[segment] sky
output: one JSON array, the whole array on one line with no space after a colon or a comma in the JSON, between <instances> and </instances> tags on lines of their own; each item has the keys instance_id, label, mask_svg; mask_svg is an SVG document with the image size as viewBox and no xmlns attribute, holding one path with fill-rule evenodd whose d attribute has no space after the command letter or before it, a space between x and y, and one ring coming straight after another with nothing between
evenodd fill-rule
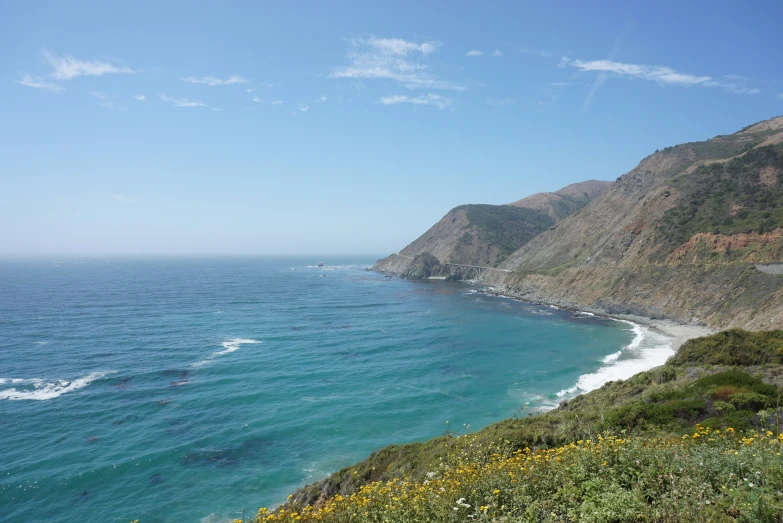
<instances>
[{"instance_id":1,"label":"sky","mask_svg":"<svg viewBox=\"0 0 783 523\"><path fill-rule=\"evenodd\" d=\"M614 180L658 148L734 132L752 123L783 114L782 2L696 2L360 2L77 2L63 1L0 2L0 256L388 254L400 250L457 205L472 203L502 204L587 179Z\"/></svg>"}]
</instances>

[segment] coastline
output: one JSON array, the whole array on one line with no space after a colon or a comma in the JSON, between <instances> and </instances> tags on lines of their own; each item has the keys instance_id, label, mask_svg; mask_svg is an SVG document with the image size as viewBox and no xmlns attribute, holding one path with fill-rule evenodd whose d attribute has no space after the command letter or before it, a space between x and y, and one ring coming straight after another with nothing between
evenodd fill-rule
<instances>
[{"instance_id":1,"label":"coastline","mask_svg":"<svg viewBox=\"0 0 783 523\"><path fill-rule=\"evenodd\" d=\"M506 291L488 285L484 289L485 294L513 299L529 304L551 306L577 313L588 313L596 316L642 325L671 339L671 348L676 353L684 343L690 339L713 334L719 331L702 324L695 322L684 322L666 318L655 318L634 314L627 314L611 313L602 308L589 306L557 300L547 300L540 297L533 298L529 296Z\"/></svg>"},{"instance_id":2,"label":"coastline","mask_svg":"<svg viewBox=\"0 0 783 523\"><path fill-rule=\"evenodd\" d=\"M691 339L716 333L717 331L702 324L681 322L670 319L654 318L633 314L623 314L611 313L601 308L552 300L536 299L488 286L481 291L489 295L511 299L529 304L546 306L568 311L574 314L584 314L613 320L631 325L636 335L632 342L614 353L607 355L602 361L603 365L593 372L581 375L574 385L556 393L557 399L552 403L539 408L541 413L557 407L561 403L582 394L590 392L610 382L628 379L640 372L644 372L662 365L679 350L684 343ZM633 354L637 357L621 358L624 354ZM479 284L473 280L474 285Z\"/></svg>"},{"instance_id":3,"label":"coastline","mask_svg":"<svg viewBox=\"0 0 783 523\"><path fill-rule=\"evenodd\" d=\"M705 336L716 333L718 331L705 326L685 325L655 322L649 326L652 330L656 330L661 332L672 339L672 348L676 353L682 345L687 341L694 338Z\"/></svg>"}]
</instances>

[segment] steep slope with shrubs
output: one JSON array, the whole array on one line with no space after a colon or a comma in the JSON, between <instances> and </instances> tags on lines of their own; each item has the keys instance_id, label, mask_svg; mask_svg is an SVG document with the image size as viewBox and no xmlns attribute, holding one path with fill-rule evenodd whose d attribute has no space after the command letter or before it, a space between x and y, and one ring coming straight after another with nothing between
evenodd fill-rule
<instances>
[{"instance_id":1,"label":"steep slope with shrubs","mask_svg":"<svg viewBox=\"0 0 783 523\"><path fill-rule=\"evenodd\" d=\"M783 327L783 278L758 272L753 264L783 262L783 116L749 127L735 134L668 148L652 154L576 215L565 218L555 229L545 231L504 260L500 267L515 272L511 276L495 273L493 282L501 289L524 299L603 308L611 312L626 311L650 316L699 321L718 327L739 326L751 328Z\"/></svg>"},{"instance_id":2,"label":"steep slope with shrubs","mask_svg":"<svg viewBox=\"0 0 783 523\"><path fill-rule=\"evenodd\" d=\"M364 460L294 494L286 505L273 512L262 508L257 521L557 521L778 521L783 515L783 462L779 457L783 447L781 397L783 390L783 331L755 333L737 330L688 341L666 365L572 399L546 414L509 419L467 435L448 434L425 442L385 447Z\"/></svg>"},{"instance_id":3,"label":"steep slope with shrubs","mask_svg":"<svg viewBox=\"0 0 783 523\"><path fill-rule=\"evenodd\" d=\"M489 267L495 266L538 234L552 227L562 219L576 212L607 189L612 182L592 180L570 185L552 193L539 193L507 205L486 205L480 204L462 205L451 210L437 223L398 254L377 262L374 269L409 276L419 274L417 270L412 270L411 261L418 255L428 253L443 263L458 263Z\"/></svg>"}]
</instances>

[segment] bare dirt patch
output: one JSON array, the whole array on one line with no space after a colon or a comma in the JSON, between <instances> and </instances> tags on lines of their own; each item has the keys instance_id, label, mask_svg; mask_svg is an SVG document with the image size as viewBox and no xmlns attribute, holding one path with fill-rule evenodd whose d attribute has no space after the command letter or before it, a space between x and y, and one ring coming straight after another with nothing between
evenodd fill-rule
<instances>
[{"instance_id":1,"label":"bare dirt patch","mask_svg":"<svg viewBox=\"0 0 783 523\"><path fill-rule=\"evenodd\" d=\"M755 248L746 252L746 262L765 262L763 251L769 247L779 246L783 240L783 229L778 229L764 234L752 233L746 233L727 235L708 233L697 233L687 242L678 247L668 258L669 263L697 263L700 253L700 247L706 247L707 251L723 254L732 251L736 251L751 247Z\"/></svg>"},{"instance_id":2,"label":"bare dirt patch","mask_svg":"<svg viewBox=\"0 0 783 523\"><path fill-rule=\"evenodd\" d=\"M756 124L743 131L743 133L753 133L771 130L774 130L783 128L783 115L775 118Z\"/></svg>"},{"instance_id":3,"label":"bare dirt patch","mask_svg":"<svg viewBox=\"0 0 783 523\"><path fill-rule=\"evenodd\" d=\"M778 169L772 166L768 166L760 169L760 182L762 186L769 187L773 186L777 183L778 177Z\"/></svg>"}]
</instances>

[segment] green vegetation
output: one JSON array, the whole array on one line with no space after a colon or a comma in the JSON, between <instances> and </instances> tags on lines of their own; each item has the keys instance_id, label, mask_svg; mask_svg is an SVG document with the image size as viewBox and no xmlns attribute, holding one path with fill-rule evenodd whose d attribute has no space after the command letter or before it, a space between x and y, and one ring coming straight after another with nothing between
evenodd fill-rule
<instances>
[{"instance_id":1,"label":"green vegetation","mask_svg":"<svg viewBox=\"0 0 783 523\"><path fill-rule=\"evenodd\" d=\"M697 365L701 364L716 365L744 366L783 363L783 330L756 332L749 332L739 329L732 329L707 337L698 338L687 341L669 363L675 365Z\"/></svg>"},{"instance_id":2,"label":"green vegetation","mask_svg":"<svg viewBox=\"0 0 783 523\"><path fill-rule=\"evenodd\" d=\"M568 194L558 194L558 199L551 201L552 210L553 214L560 220L577 212L587 205L591 200L591 198L585 197L579 197Z\"/></svg>"},{"instance_id":3,"label":"green vegetation","mask_svg":"<svg viewBox=\"0 0 783 523\"><path fill-rule=\"evenodd\" d=\"M684 426L699 422L711 427L751 429L753 422L753 418L759 410L774 406L777 400L777 388L773 385L766 384L759 378L738 370L732 370L700 378L687 386L655 388L650 390L642 399L633 400L608 412L608 424L615 427L668 429L676 432Z\"/></svg>"},{"instance_id":4,"label":"green vegetation","mask_svg":"<svg viewBox=\"0 0 783 523\"><path fill-rule=\"evenodd\" d=\"M668 147L661 150L662 154L671 158L670 166L660 173L666 176L671 176L681 171L695 162L709 160L729 158L747 151L761 143L768 133L755 133L751 135L744 135L736 134L716 137L711 140L700 142L691 142Z\"/></svg>"},{"instance_id":5,"label":"green vegetation","mask_svg":"<svg viewBox=\"0 0 783 523\"><path fill-rule=\"evenodd\" d=\"M554 220L545 212L531 209L502 205L491 205L477 204L459 206L450 212L464 210L470 226L476 232L477 240L483 244L496 247L499 251L497 264L537 235L554 225ZM469 245L473 240L473 235L467 232L460 238L457 248L461 245Z\"/></svg>"},{"instance_id":6,"label":"green vegetation","mask_svg":"<svg viewBox=\"0 0 783 523\"><path fill-rule=\"evenodd\" d=\"M502 421L475 433L458 435L449 429L444 435L425 442L385 447L365 460L295 493L281 511L260 513L259 521L382 521L685 521L779 521L783 514L783 461L778 457L783 442L766 429L781 432L781 388L783 384L783 331L753 333L733 330L690 341L665 365L566 401L553 411L533 416L522 409L518 417Z\"/></svg>"},{"instance_id":7,"label":"green vegetation","mask_svg":"<svg viewBox=\"0 0 783 523\"><path fill-rule=\"evenodd\" d=\"M372 483L349 496L336 495L318 507L308 506L300 510L287 508L273 513L261 508L256 522L400 522L592 522L680 522L779 521L783 510L783 462L780 458L783 438L770 431L754 432L741 436L731 427L725 430L696 426L693 432L679 437L634 437L599 434L593 439L580 440L552 449L520 449L507 456L497 453L485 461L475 461L470 452L452 466L441 466L431 470L426 480L420 482L403 479ZM476 443L472 435L459 437L468 448Z\"/></svg>"},{"instance_id":8,"label":"green vegetation","mask_svg":"<svg viewBox=\"0 0 783 523\"><path fill-rule=\"evenodd\" d=\"M687 242L695 233L706 232L721 234L752 233L762 234L783 226L783 145L778 144L750 150L742 156L726 162L702 166L689 174L675 177L671 184L680 191L679 205L666 212L658 224L657 241L664 242L670 247L667 253L677 246ZM776 174L766 180L761 179L762 168Z\"/></svg>"}]
</instances>

